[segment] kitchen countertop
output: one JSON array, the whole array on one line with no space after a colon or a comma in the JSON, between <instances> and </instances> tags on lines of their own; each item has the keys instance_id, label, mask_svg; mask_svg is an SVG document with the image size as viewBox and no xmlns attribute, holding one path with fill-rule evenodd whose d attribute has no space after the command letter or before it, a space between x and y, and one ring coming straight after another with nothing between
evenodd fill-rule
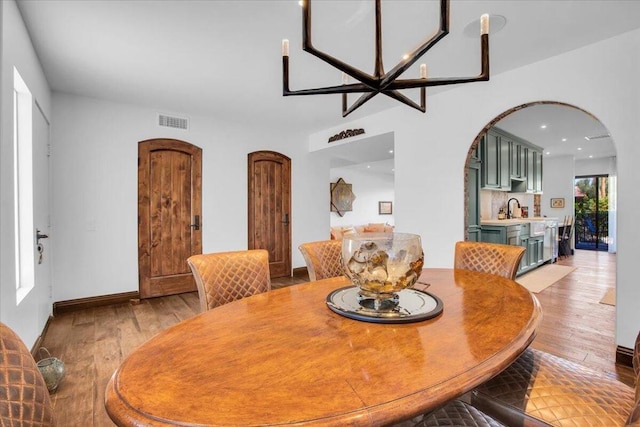
<instances>
[{"instance_id":1,"label":"kitchen countertop","mask_svg":"<svg viewBox=\"0 0 640 427\"><path fill-rule=\"evenodd\" d=\"M533 222L534 221L546 221L550 220L553 221L557 221L557 218L549 217L532 217L528 218L517 218L500 220L496 219L490 219L484 220L486 219L481 220L481 225L490 225L503 226L516 225Z\"/></svg>"}]
</instances>

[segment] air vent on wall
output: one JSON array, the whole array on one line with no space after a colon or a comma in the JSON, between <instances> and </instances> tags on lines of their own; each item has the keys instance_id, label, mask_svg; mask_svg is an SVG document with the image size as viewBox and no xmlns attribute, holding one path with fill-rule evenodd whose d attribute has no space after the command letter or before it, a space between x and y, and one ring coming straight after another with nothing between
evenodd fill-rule
<instances>
[{"instance_id":1,"label":"air vent on wall","mask_svg":"<svg viewBox=\"0 0 640 427\"><path fill-rule=\"evenodd\" d=\"M585 139L589 141L598 139L602 139L610 137L610 134L606 133L608 134L597 135L593 136L585 136Z\"/></svg>"},{"instance_id":2,"label":"air vent on wall","mask_svg":"<svg viewBox=\"0 0 640 427\"><path fill-rule=\"evenodd\" d=\"M174 128L179 129L188 130L189 126L189 120L186 118L171 116L163 114L158 114L158 125L160 126Z\"/></svg>"}]
</instances>

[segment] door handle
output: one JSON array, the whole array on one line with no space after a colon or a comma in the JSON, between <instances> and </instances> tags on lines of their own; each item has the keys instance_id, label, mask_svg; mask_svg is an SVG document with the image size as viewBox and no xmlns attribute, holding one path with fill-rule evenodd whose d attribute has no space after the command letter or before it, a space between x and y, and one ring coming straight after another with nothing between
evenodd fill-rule
<instances>
[{"instance_id":1,"label":"door handle","mask_svg":"<svg viewBox=\"0 0 640 427\"><path fill-rule=\"evenodd\" d=\"M199 215L195 215L194 218L194 224L191 224L190 227L193 227L194 230L199 230L200 228L200 219Z\"/></svg>"},{"instance_id":2,"label":"door handle","mask_svg":"<svg viewBox=\"0 0 640 427\"><path fill-rule=\"evenodd\" d=\"M285 224L287 224L288 226L289 222L289 215L287 212L284 217L284 221L281 222Z\"/></svg>"},{"instance_id":3,"label":"door handle","mask_svg":"<svg viewBox=\"0 0 640 427\"><path fill-rule=\"evenodd\" d=\"M40 230L38 229L36 229L36 240L39 241L40 239L44 239L49 237L49 236L45 234L41 234Z\"/></svg>"}]
</instances>

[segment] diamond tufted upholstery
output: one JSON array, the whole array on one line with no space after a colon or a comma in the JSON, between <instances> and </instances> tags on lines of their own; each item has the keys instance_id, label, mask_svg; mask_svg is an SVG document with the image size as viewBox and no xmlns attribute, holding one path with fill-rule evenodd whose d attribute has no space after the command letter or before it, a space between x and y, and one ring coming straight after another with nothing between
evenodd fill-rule
<instances>
[{"instance_id":1,"label":"diamond tufted upholstery","mask_svg":"<svg viewBox=\"0 0 640 427\"><path fill-rule=\"evenodd\" d=\"M342 240L327 240L325 241L320 241L304 243L298 247L304 257L309 275L311 281L340 276L344 274L341 259Z\"/></svg>"},{"instance_id":2,"label":"diamond tufted upholstery","mask_svg":"<svg viewBox=\"0 0 640 427\"><path fill-rule=\"evenodd\" d=\"M522 413L539 421L531 425L576 426L626 426L635 402L634 390L622 383L600 373L559 357L532 349L527 349L513 364L497 376L477 388L472 394L471 404L509 425L521 425Z\"/></svg>"},{"instance_id":3,"label":"diamond tufted upholstery","mask_svg":"<svg viewBox=\"0 0 640 427\"><path fill-rule=\"evenodd\" d=\"M514 280L518 267L526 249L524 247L480 242L461 241L456 243L455 248L454 268L468 270L484 272L494 274Z\"/></svg>"},{"instance_id":4,"label":"diamond tufted upholstery","mask_svg":"<svg viewBox=\"0 0 640 427\"><path fill-rule=\"evenodd\" d=\"M413 427L505 427L502 423L485 414L472 406L460 400L454 400L444 407L434 411L425 416L419 421L411 426ZM405 427L405 424L401 424L397 427Z\"/></svg>"},{"instance_id":5,"label":"diamond tufted upholstery","mask_svg":"<svg viewBox=\"0 0 640 427\"><path fill-rule=\"evenodd\" d=\"M203 312L218 306L249 296L271 290L270 272L269 270L268 251L261 249L252 250L225 252L195 255L188 258L187 262L193 273L197 286L201 308Z\"/></svg>"},{"instance_id":6,"label":"diamond tufted upholstery","mask_svg":"<svg viewBox=\"0 0 640 427\"><path fill-rule=\"evenodd\" d=\"M627 422L627 426L640 427L640 332L636 339L634 350L633 361L633 366L636 377L635 404Z\"/></svg>"},{"instance_id":7,"label":"diamond tufted upholstery","mask_svg":"<svg viewBox=\"0 0 640 427\"><path fill-rule=\"evenodd\" d=\"M55 425L53 412L48 391L44 380L37 367L34 359L22 341L9 327L0 322L0 426L29 426L46 427Z\"/></svg>"}]
</instances>

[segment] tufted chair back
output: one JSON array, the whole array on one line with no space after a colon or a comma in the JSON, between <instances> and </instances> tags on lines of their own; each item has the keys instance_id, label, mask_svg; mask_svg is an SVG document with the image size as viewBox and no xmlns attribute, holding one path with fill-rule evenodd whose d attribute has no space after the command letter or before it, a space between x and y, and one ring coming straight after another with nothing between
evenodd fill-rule
<instances>
[{"instance_id":1,"label":"tufted chair back","mask_svg":"<svg viewBox=\"0 0 640 427\"><path fill-rule=\"evenodd\" d=\"M340 276L344 274L344 272L341 261L342 240L327 240L325 241L320 241L304 243L298 247L304 257L309 275L311 281Z\"/></svg>"},{"instance_id":2,"label":"tufted chair back","mask_svg":"<svg viewBox=\"0 0 640 427\"><path fill-rule=\"evenodd\" d=\"M480 242L462 241L458 241L455 246L454 268L459 269L469 270L490 273L514 280L521 260L525 252L525 248L520 246L506 245Z\"/></svg>"},{"instance_id":3,"label":"tufted chair back","mask_svg":"<svg viewBox=\"0 0 640 427\"><path fill-rule=\"evenodd\" d=\"M627 426L640 427L640 332L636 339L634 350L633 361L633 365L636 376L635 399L635 404L633 409L629 417L627 422Z\"/></svg>"},{"instance_id":4,"label":"tufted chair back","mask_svg":"<svg viewBox=\"0 0 640 427\"><path fill-rule=\"evenodd\" d=\"M225 252L195 255L188 258L187 262L193 273L197 286L201 308L203 312L213 308L239 299L271 290L271 286L268 255L268 251L261 249Z\"/></svg>"},{"instance_id":5,"label":"tufted chair back","mask_svg":"<svg viewBox=\"0 0 640 427\"><path fill-rule=\"evenodd\" d=\"M19 337L8 327L0 322L0 426L31 426L46 427L55 425L53 412L47 387L33 357Z\"/></svg>"}]
</instances>

